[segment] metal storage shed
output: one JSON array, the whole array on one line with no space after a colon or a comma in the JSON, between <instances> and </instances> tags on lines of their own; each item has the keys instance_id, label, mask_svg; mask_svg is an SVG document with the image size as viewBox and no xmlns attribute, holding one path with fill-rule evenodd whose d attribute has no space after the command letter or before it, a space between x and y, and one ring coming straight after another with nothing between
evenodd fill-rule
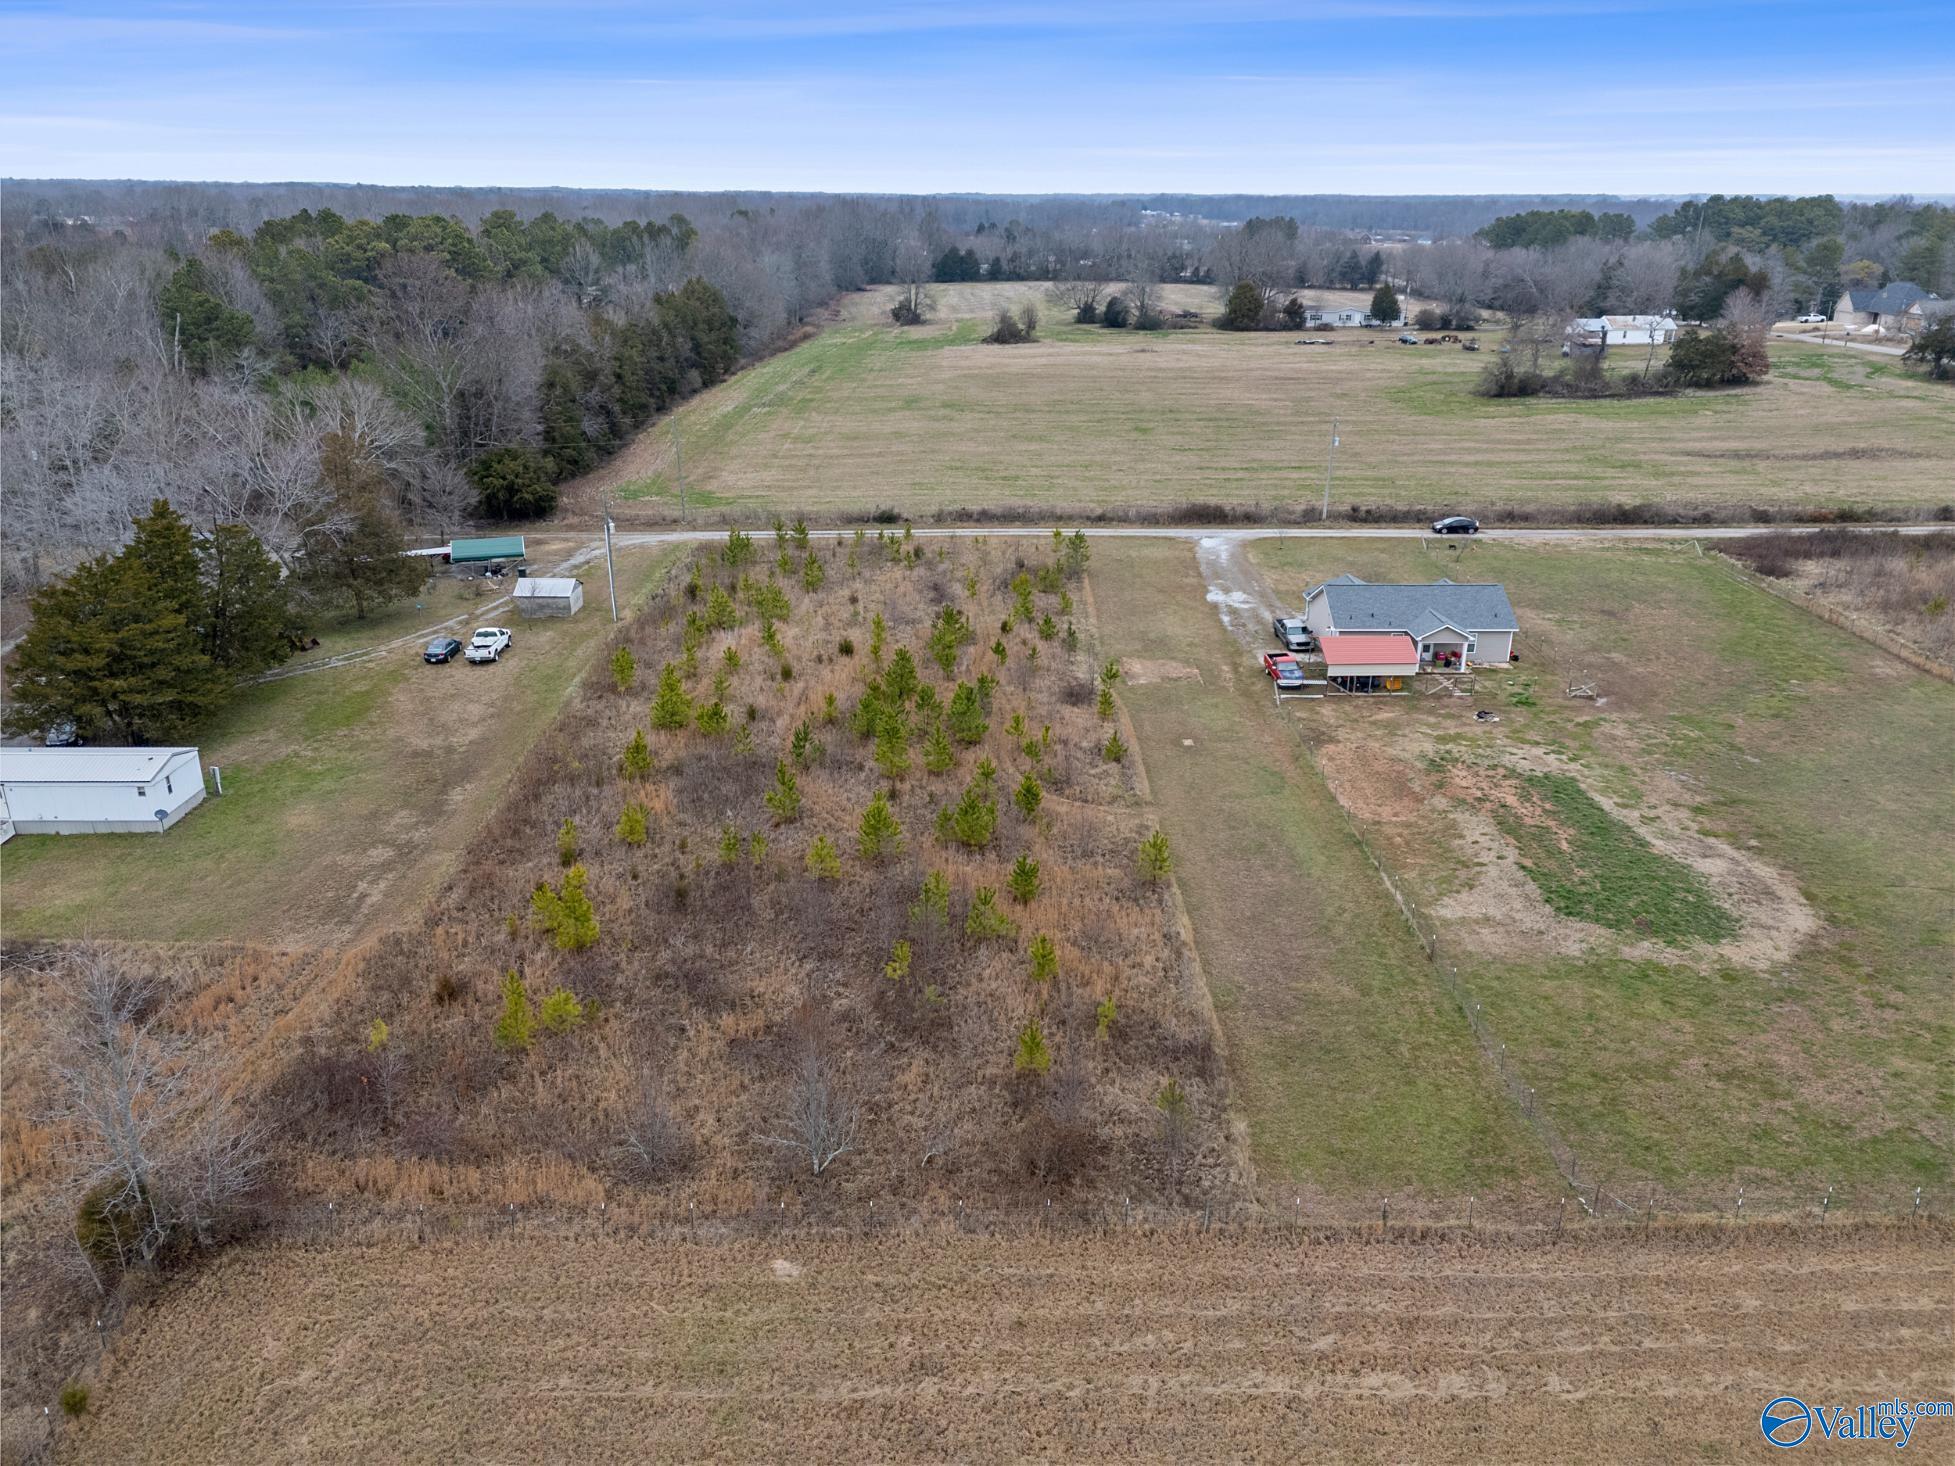
<instances>
[{"instance_id":1,"label":"metal storage shed","mask_svg":"<svg viewBox=\"0 0 1955 1466\"><path fill-rule=\"evenodd\" d=\"M452 540L449 550L449 561L454 564L475 563L500 560L519 561L525 556L525 538L519 535L479 538L459 538Z\"/></svg>"},{"instance_id":2,"label":"metal storage shed","mask_svg":"<svg viewBox=\"0 0 1955 1466\"><path fill-rule=\"evenodd\" d=\"M160 832L172 826L206 797L199 753L195 747L169 748L0 748L0 783L14 830L23 834L46 833Z\"/></svg>"},{"instance_id":3,"label":"metal storage shed","mask_svg":"<svg viewBox=\"0 0 1955 1466\"><path fill-rule=\"evenodd\" d=\"M514 601L519 615L529 618L574 616L583 606L582 584L578 579L566 577L529 577L518 581L514 593Z\"/></svg>"}]
</instances>

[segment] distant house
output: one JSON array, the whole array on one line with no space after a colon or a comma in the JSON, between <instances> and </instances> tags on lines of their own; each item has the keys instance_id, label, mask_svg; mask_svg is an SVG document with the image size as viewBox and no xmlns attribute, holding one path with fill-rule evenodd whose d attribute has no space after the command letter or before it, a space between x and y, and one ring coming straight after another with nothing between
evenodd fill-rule
<instances>
[{"instance_id":1,"label":"distant house","mask_svg":"<svg viewBox=\"0 0 1955 1466\"><path fill-rule=\"evenodd\" d=\"M1346 327L1353 328L1375 323L1364 309L1355 307L1327 308L1310 307L1305 310L1305 325L1311 327Z\"/></svg>"},{"instance_id":2,"label":"distant house","mask_svg":"<svg viewBox=\"0 0 1955 1466\"><path fill-rule=\"evenodd\" d=\"M50 833L159 832L169 828L205 799L205 787L199 752L195 747L155 748L10 748L0 749L0 794L14 831L23 834Z\"/></svg>"},{"instance_id":3,"label":"distant house","mask_svg":"<svg viewBox=\"0 0 1955 1466\"><path fill-rule=\"evenodd\" d=\"M1457 583L1445 578L1429 584L1374 584L1347 574L1307 590L1303 618L1317 639L1337 638L1344 642L1368 636L1408 638L1420 667L1507 665L1519 625L1503 586L1495 584ZM1406 644L1392 643L1393 651L1402 657Z\"/></svg>"},{"instance_id":4,"label":"distant house","mask_svg":"<svg viewBox=\"0 0 1955 1466\"><path fill-rule=\"evenodd\" d=\"M1941 299L1934 296L1929 296L1911 304L1901 315L1901 331L1910 336L1917 336L1923 331L1931 328L1938 322L1955 314L1955 299Z\"/></svg>"},{"instance_id":5,"label":"distant house","mask_svg":"<svg viewBox=\"0 0 1955 1466\"><path fill-rule=\"evenodd\" d=\"M1676 320L1669 315L1629 314L1575 319L1566 332L1570 345L1597 349L1602 346L1668 345L1675 340L1678 328Z\"/></svg>"},{"instance_id":6,"label":"distant house","mask_svg":"<svg viewBox=\"0 0 1955 1466\"><path fill-rule=\"evenodd\" d=\"M1869 328L1890 333L1904 330L1906 312L1920 301L1937 301L1939 297L1910 282L1894 282L1878 289L1866 288L1847 291L1838 298L1832 317L1833 323L1858 328Z\"/></svg>"},{"instance_id":7,"label":"distant house","mask_svg":"<svg viewBox=\"0 0 1955 1466\"><path fill-rule=\"evenodd\" d=\"M518 581L514 593L514 602L519 615L525 618L571 617L583 607L583 593L581 581L567 577L527 577Z\"/></svg>"}]
</instances>

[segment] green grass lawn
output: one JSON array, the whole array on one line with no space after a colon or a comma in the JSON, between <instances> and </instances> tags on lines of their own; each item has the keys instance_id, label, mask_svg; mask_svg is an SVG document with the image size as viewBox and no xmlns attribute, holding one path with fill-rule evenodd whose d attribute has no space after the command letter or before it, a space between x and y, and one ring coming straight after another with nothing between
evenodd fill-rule
<instances>
[{"instance_id":1,"label":"green grass lawn","mask_svg":"<svg viewBox=\"0 0 1955 1466\"><path fill-rule=\"evenodd\" d=\"M1948 1183L1955 1112L1955 690L1785 603L1738 583L1692 548L1473 545L1461 558L1378 541L1319 545L1259 543L1252 553L1280 593L1345 570L1368 579L1473 579L1505 582L1523 628L1516 642L1534 690L1517 700L1513 677L1482 679L1479 702L1500 712L1500 725L1461 725L1442 699L1405 701L1390 712L1406 733L1438 729L1449 756L1498 758L1502 748L1556 751L1579 770L1578 790L1542 788L1577 838L1566 850L1523 835L1520 850L1599 938L1584 955L1495 956L1458 948L1461 970L1586 1167L1682 1189L1729 1184L1828 1186L1889 1206L1914 1186ZM1688 962L1630 952L1634 941L1717 937L1721 924L1695 883L1656 865L1620 819L1596 826L1593 793L1650 816L1661 798L1699 830L1792 876L1819 925L1785 960ZM1457 887L1457 848L1436 824L1430 841L1397 840L1401 870L1428 903ZM1599 681L1601 705L1566 698L1564 682L1587 676ZM1365 736L1392 740L1391 722L1372 721ZM1648 921L1623 923L1624 908L1640 908ZM1339 737L1337 726L1320 719L1317 737Z\"/></svg>"},{"instance_id":2,"label":"green grass lawn","mask_svg":"<svg viewBox=\"0 0 1955 1466\"><path fill-rule=\"evenodd\" d=\"M1132 667L1119 695L1137 731L1159 819L1174 845L1177 871L1229 1051L1230 1072L1260 1176L1272 1195L1289 1186L1344 1199L1395 1191L1451 1195L1530 1191L1553 1184L1548 1158L1503 1099L1464 1019L1447 996L1255 672L1207 604L1190 545L1128 542L1095 545L1091 575L1105 650ZM1134 658L1197 670L1201 677L1149 677Z\"/></svg>"},{"instance_id":3,"label":"green grass lawn","mask_svg":"<svg viewBox=\"0 0 1955 1466\"><path fill-rule=\"evenodd\" d=\"M330 941L412 908L490 810L515 764L546 727L610 628L599 598L575 619L518 623L515 651L495 667L425 666L413 645L371 660L256 685L241 695L196 738L205 764L222 767L224 789L163 835L18 836L0 849L0 880L8 935L19 937L114 937L151 940ZM369 621L364 631L333 628L339 648L376 642L418 626L431 609L404 603ZM641 602L681 549L621 553L621 591Z\"/></svg>"}]
</instances>

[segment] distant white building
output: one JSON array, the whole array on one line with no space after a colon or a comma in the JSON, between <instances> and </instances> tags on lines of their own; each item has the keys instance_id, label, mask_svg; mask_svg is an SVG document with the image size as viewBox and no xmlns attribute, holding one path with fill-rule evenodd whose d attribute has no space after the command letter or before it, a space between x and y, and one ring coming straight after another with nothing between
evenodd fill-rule
<instances>
[{"instance_id":1,"label":"distant white building","mask_svg":"<svg viewBox=\"0 0 1955 1466\"><path fill-rule=\"evenodd\" d=\"M173 825L206 797L201 762L197 748L9 748L0 748L0 788L13 830L20 834L53 833L162 832Z\"/></svg>"},{"instance_id":2,"label":"distant white building","mask_svg":"<svg viewBox=\"0 0 1955 1466\"><path fill-rule=\"evenodd\" d=\"M583 590L580 580L567 577L524 577L517 582L514 593L515 605L519 615L526 618L567 617L575 615L583 607Z\"/></svg>"},{"instance_id":3,"label":"distant white building","mask_svg":"<svg viewBox=\"0 0 1955 1466\"><path fill-rule=\"evenodd\" d=\"M1675 341L1678 329L1677 321L1671 315L1635 315L1631 314L1578 318L1568 327L1567 336L1571 345L1587 347L1627 345L1668 345Z\"/></svg>"},{"instance_id":4,"label":"distant white building","mask_svg":"<svg viewBox=\"0 0 1955 1466\"><path fill-rule=\"evenodd\" d=\"M1357 307L1321 308L1312 307L1305 310L1305 325L1309 327L1335 327L1354 328L1375 323L1365 310Z\"/></svg>"}]
</instances>

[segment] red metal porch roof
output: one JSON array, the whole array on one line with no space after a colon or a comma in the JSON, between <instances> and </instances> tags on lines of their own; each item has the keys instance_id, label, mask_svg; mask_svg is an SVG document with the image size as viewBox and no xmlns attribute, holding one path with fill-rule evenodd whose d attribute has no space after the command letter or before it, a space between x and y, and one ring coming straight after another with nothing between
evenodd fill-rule
<instances>
[{"instance_id":1,"label":"red metal porch roof","mask_svg":"<svg viewBox=\"0 0 1955 1466\"><path fill-rule=\"evenodd\" d=\"M1320 637L1319 643L1329 670L1334 671L1343 666L1368 665L1393 665L1415 670L1418 663L1417 647L1410 637L1401 633L1383 634L1349 634Z\"/></svg>"}]
</instances>

